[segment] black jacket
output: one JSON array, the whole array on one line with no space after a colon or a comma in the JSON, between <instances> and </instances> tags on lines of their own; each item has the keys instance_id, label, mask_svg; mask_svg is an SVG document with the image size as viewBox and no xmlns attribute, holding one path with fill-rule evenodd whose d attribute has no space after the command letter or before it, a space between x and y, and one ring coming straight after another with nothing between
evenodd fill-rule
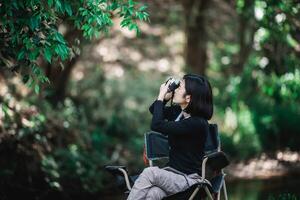
<instances>
[{"instance_id":1,"label":"black jacket","mask_svg":"<svg viewBox=\"0 0 300 200\"><path fill-rule=\"evenodd\" d=\"M169 144L170 145L169 160L168 166L176 169L186 174L190 174L195 173L201 174L201 165L204 154L204 143L206 139L209 129L208 123L206 119L200 117L194 116L178 121L174 121L181 112L180 106L165 106L166 102L157 100L150 106L149 110L153 115L151 125L151 130L156 131L168 136Z\"/></svg>"}]
</instances>

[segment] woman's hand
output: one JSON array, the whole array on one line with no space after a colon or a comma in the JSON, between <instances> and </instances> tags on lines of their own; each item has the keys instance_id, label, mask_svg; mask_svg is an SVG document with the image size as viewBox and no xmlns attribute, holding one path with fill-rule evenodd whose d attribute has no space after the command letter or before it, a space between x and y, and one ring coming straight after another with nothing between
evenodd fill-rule
<instances>
[{"instance_id":1,"label":"woman's hand","mask_svg":"<svg viewBox=\"0 0 300 200\"><path fill-rule=\"evenodd\" d=\"M168 92L168 94L167 92L164 98L165 101L169 101L172 97L172 92Z\"/></svg>"},{"instance_id":2,"label":"woman's hand","mask_svg":"<svg viewBox=\"0 0 300 200\"><path fill-rule=\"evenodd\" d=\"M165 97L168 92L168 88L170 84L170 81L169 81L166 83L161 84L160 89L160 90L157 100L159 100L163 101Z\"/></svg>"}]
</instances>

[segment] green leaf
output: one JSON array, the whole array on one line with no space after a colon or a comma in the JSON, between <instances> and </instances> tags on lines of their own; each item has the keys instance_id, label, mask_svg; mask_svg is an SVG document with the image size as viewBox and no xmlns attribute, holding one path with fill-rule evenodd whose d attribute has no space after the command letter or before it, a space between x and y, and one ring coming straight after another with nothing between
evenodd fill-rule
<instances>
[{"instance_id":1,"label":"green leaf","mask_svg":"<svg viewBox=\"0 0 300 200\"><path fill-rule=\"evenodd\" d=\"M131 20L127 18L123 20L122 20L120 25L122 26L120 27L125 27L129 25L131 22Z\"/></svg>"},{"instance_id":2,"label":"green leaf","mask_svg":"<svg viewBox=\"0 0 300 200\"><path fill-rule=\"evenodd\" d=\"M29 88L31 88L34 82L34 78L33 80L32 76L29 76L29 79L26 84L27 84Z\"/></svg>"},{"instance_id":3,"label":"green leaf","mask_svg":"<svg viewBox=\"0 0 300 200\"><path fill-rule=\"evenodd\" d=\"M9 117L8 112L9 107L4 103L2 103L2 106L1 106L4 113L6 117Z\"/></svg>"},{"instance_id":4,"label":"green leaf","mask_svg":"<svg viewBox=\"0 0 300 200\"><path fill-rule=\"evenodd\" d=\"M51 49L47 48L46 48L44 52L44 56L46 60L50 63L51 63L52 54Z\"/></svg>"},{"instance_id":5,"label":"green leaf","mask_svg":"<svg viewBox=\"0 0 300 200\"><path fill-rule=\"evenodd\" d=\"M147 9L147 7L148 6L144 5L140 7L139 10L139 11L143 11Z\"/></svg>"},{"instance_id":6,"label":"green leaf","mask_svg":"<svg viewBox=\"0 0 300 200\"><path fill-rule=\"evenodd\" d=\"M113 1L109 7L110 11L111 9L112 11L117 9L119 5L118 4L116 1Z\"/></svg>"},{"instance_id":7,"label":"green leaf","mask_svg":"<svg viewBox=\"0 0 300 200\"><path fill-rule=\"evenodd\" d=\"M21 50L18 55L17 58L17 60L21 60L24 59L25 53L25 51L23 50Z\"/></svg>"},{"instance_id":8,"label":"green leaf","mask_svg":"<svg viewBox=\"0 0 300 200\"><path fill-rule=\"evenodd\" d=\"M35 93L38 94L39 94L40 88L40 87L37 83L34 88Z\"/></svg>"},{"instance_id":9,"label":"green leaf","mask_svg":"<svg viewBox=\"0 0 300 200\"><path fill-rule=\"evenodd\" d=\"M31 49L33 45L30 39L31 38L27 38L27 37L23 39L23 44L25 45L26 49Z\"/></svg>"},{"instance_id":10,"label":"green leaf","mask_svg":"<svg viewBox=\"0 0 300 200\"><path fill-rule=\"evenodd\" d=\"M33 65L32 68L32 72L37 76L38 76L42 73L40 68L36 65Z\"/></svg>"},{"instance_id":11,"label":"green leaf","mask_svg":"<svg viewBox=\"0 0 300 200\"><path fill-rule=\"evenodd\" d=\"M31 61L35 61L39 55L39 49L36 49L32 51L29 53L29 60Z\"/></svg>"},{"instance_id":12,"label":"green leaf","mask_svg":"<svg viewBox=\"0 0 300 200\"><path fill-rule=\"evenodd\" d=\"M50 83L50 80L48 79L49 78L43 75L42 75L38 78L40 79L42 83L47 83L45 82Z\"/></svg>"},{"instance_id":13,"label":"green leaf","mask_svg":"<svg viewBox=\"0 0 300 200\"><path fill-rule=\"evenodd\" d=\"M27 74L23 76L22 80L24 84L26 84L30 78L31 77Z\"/></svg>"},{"instance_id":14,"label":"green leaf","mask_svg":"<svg viewBox=\"0 0 300 200\"><path fill-rule=\"evenodd\" d=\"M18 5L16 1L13 1L12 4L16 9L19 9Z\"/></svg>"},{"instance_id":15,"label":"green leaf","mask_svg":"<svg viewBox=\"0 0 300 200\"><path fill-rule=\"evenodd\" d=\"M132 0L130 0L128 1L129 7L132 7L137 3Z\"/></svg>"},{"instance_id":16,"label":"green leaf","mask_svg":"<svg viewBox=\"0 0 300 200\"><path fill-rule=\"evenodd\" d=\"M72 9L70 5L71 4L65 3L65 10L70 17L72 14Z\"/></svg>"},{"instance_id":17,"label":"green leaf","mask_svg":"<svg viewBox=\"0 0 300 200\"><path fill-rule=\"evenodd\" d=\"M137 25L135 23L131 23L129 26L129 30L132 30L137 28Z\"/></svg>"},{"instance_id":18,"label":"green leaf","mask_svg":"<svg viewBox=\"0 0 300 200\"><path fill-rule=\"evenodd\" d=\"M60 56L62 60L64 60L68 57L69 53L69 50L67 46L62 44L58 44L55 48L54 50L58 56Z\"/></svg>"},{"instance_id":19,"label":"green leaf","mask_svg":"<svg viewBox=\"0 0 300 200\"><path fill-rule=\"evenodd\" d=\"M54 36L57 41L63 43L64 45L65 41L64 38L61 33L57 32L56 32Z\"/></svg>"},{"instance_id":20,"label":"green leaf","mask_svg":"<svg viewBox=\"0 0 300 200\"><path fill-rule=\"evenodd\" d=\"M40 17L38 16L33 16L35 17L31 17L29 21L29 27L33 30L34 30L39 27L40 21Z\"/></svg>"},{"instance_id":21,"label":"green leaf","mask_svg":"<svg viewBox=\"0 0 300 200\"><path fill-rule=\"evenodd\" d=\"M93 30L93 28L90 28L87 32L88 36L92 36Z\"/></svg>"},{"instance_id":22,"label":"green leaf","mask_svg":"<svg viewBox=\"0 0 300 200\"><path fill-rule=\"evenodd\" d=\"M90 27L88 24L84 24L81 28L81 30L85 31L89 29Z\"/></svg>"},{"instance_id":23,"label":"green leaf","mask_svg":"<svg viewBox=\"0 0 300 200\"><path fill-rule=\"evenodd\" d=\"M59 11L63 12L62 5L60 1L61 0L56 0L55 3L55 7L57 11Z\"/></svg>"},{"instance_id":24,"label":"green leaf","mask_svg":"<svg viewBox=\"0 0 300 200\"><path fill-rule=\"evenodd\" d=\"M53 5L53 0L48 0L47 2L49 7L52 7Z\"/></svg>"}]
</instances>

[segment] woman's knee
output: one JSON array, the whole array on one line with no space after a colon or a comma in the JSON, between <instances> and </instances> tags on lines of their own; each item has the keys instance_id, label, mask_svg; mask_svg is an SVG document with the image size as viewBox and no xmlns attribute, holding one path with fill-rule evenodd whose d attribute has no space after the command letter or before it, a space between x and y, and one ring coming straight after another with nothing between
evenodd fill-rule
<instances>
[{"instance_id":1,"label":"woman's knee","mask_svg":"<svg viewBox=\"0 0 300 200\"><path fill-rule=\"evenodd\" d=\"M154 182L157 177L157 170L159 170L159 168L157 167L148 167L144 169L141 175L144 176L145 176L152 182Z\"/></svg>"},{"instance_id":2,"label":"woman's knee","mask_svg":"<svg viewBox=\"0 0 300 200\"><path fill-rule=\"evenodd\" d=\"M164 197L168 195L160 188L158 187L152 187L148 192L146 198L146 200L160 200Z\"/></svg>"},{"instance_id":3,"label":"woman's knee","mask_svg":"<svg viewBox=\"0 0 300 200\"><path fill-rule=\"evenodd\" d=\"M148 167L144 169L142 173L145 174L153 174L155 171L156 169L157 171L158 167Z\"/></svg>"}]
</instances>

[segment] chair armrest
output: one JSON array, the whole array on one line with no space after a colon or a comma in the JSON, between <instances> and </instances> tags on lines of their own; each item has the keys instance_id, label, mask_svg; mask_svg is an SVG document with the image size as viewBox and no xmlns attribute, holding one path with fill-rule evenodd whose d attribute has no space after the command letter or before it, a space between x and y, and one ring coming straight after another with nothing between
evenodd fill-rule
<instances>
[{"instance_id":1,"label":"chair armrest","mask_svg":"<svg viewBox=\"0 0 300 200\"><path fill-rule=\"evenodd\" d=\"M122 169L123 169L127 172L126 166L105 166L105 169L114 175L121 175L122 177L123 173L119 170Z\"/></svg>"},{"instance_id":2,"label":"chair armrest","mask_svg":"<svg viewBox=\"0 0 300 200\"><path fill-rule=\"evenodd\" d=\"M229 165L229 161L225 153L221 151L219 151L217 152L211 153L207 155L205 155L202 161L202 179L205 179L205 171L207 166L208 166L213 170L217 171L220 170Z\"/></svg>"},{"instance_id":3,"label":"chair armrest","mask_svg":"<svg viewBox=\"0 0 300 200\"><path fill-rule=\"evenodd\" d=\"M111 174L116 175L123 176L125 179L126 186L129 191L131 190L130 180L128 174L127 170L125 166L105 166L105 169L111 173Z\"/></svg>"},{"instance_id":4,"label":"chair armrest","mask_svg":"<svg viewBox=\"0 0 300 200\"><path fill-rule=\"evenodd\" d=\"M216 152L206 155L205 158L208 158L207 163L207 165L213 169L214 170L220 170L224 168L230 164L229 160L225 153L221 151L217 151L219 152Z\"/></svg>"}]
</instances>

